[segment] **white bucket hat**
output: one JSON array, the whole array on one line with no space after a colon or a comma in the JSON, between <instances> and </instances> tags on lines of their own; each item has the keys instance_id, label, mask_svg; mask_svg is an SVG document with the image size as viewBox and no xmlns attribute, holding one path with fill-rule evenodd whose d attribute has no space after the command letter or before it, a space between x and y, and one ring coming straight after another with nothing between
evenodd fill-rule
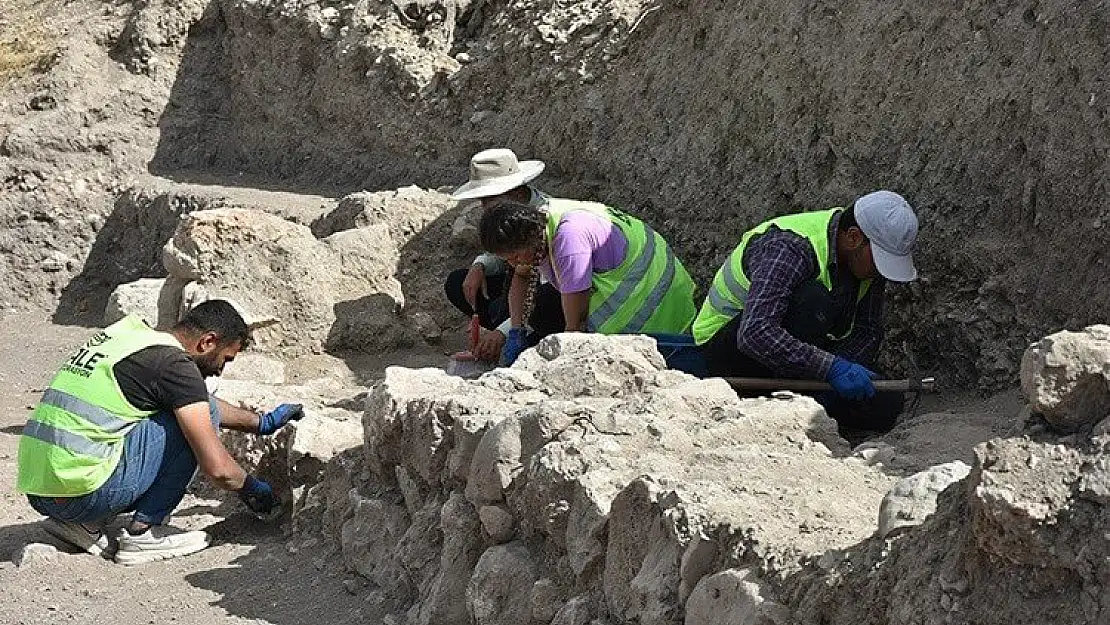
<instances>
[{"instance_id":1,"label":"white bucket hat","mask_svg":"<svg viewBox=\"0 0 1110 625\"><path fill-rule=\"evenodd\" d=\"M470 173L468 182L455 190L451 197L456 200L474 199L499 195L525 184L540 175L546 166L542 161L534 160L519 161L512 150L501 148L481 151L473 156L470 162Z\"/></svg>"},{"instance_id":2,"label":"white bucket hat","mask_svg":"<svg viewBox=\"0 0 1110 625\"><path fill-rule=\"evenodd\" d=\"M883 277L894 282L910 282L916 278L917 274L912 255L918 232L918 221L912 208L902 196L890 191L883 190L867 194L857 199L854 205L855 218L862 232L872 243L871 250L876 268Z\"/></svg>"}]
</instances>

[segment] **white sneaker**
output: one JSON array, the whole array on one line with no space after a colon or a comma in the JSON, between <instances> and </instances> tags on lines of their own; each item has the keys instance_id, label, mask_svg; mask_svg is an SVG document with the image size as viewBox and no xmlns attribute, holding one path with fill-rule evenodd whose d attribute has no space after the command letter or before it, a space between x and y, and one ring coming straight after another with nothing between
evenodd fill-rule
<instances>
[{"instance_id":1,"label":"white sneaker","mask_svg":"<svg viewBox=\"0 0 1110 625\"><path fill-rule=\"evenodd\" d=\"M129 534L126 529L121 529L118 538L118 548L114 557L115 562L125 565L135 565L188 555L205 549L210 543L209 535L203 531L186 531L166 526L154 526L138 536Z\"/></svg>"},{"instance_id":2,"label":"white sneaker","mask_svg":"<svg viewBox=\"0 0 1110 625\"><path fill-rule=\"evenodd\" d=\"M52 518L48 518L40 522L40 527L49 534L92 555L101 556L109 547L108 537L99 529L91 529L82 524L71 522L65 522Z\"/></svg>"}]
</instances>

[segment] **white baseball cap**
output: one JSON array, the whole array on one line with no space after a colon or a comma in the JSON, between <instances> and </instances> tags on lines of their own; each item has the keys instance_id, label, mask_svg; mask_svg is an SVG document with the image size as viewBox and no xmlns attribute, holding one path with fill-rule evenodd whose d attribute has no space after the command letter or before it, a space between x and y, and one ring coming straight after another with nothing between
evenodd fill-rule
<instances>
[{"instance_id":1,"label":"white baseball cap","mask_svg":"<svg viewBox=\"0 0 1110 625\"><path fill-rule=\"evenodd\" d=\"M864 195L854 202L854 214L861 231L870 240L872 254L876 268L883 277L894 282L910 282L917 278L917 272L911 256L918 232L918 221L913 209L903 197L891 191L881 190Z\"/></svg>"}]
</instances>

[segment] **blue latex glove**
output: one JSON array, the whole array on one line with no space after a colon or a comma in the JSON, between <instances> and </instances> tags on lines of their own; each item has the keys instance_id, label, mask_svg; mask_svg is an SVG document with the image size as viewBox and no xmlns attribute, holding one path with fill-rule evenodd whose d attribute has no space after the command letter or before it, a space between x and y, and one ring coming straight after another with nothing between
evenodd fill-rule
<instances>
[{"instance_id":1,"label":"blue latex glove","mask_svg":"<svg viewBox=\"0 0 1110 625\"><path fill-rule=\"evenodd\" d=\"M247 474L244 485L238 492L239 497L255 516L263 519L271 517L280 512L280 501L274 494L271 486L266 482Z\"/></svg>"},{"instance_id":2,"label":"blue latex glove","mask_svg":"<svg viewBox=\"0 0 1110 625\"><path fill-rule=\"evenodd\" d=\"M512 365L519 356L524 350L525 329L522 326L517 328L510 328L505 343L502 348L501 355L501 364L505 366Z\"/></svg>"},{"instance_id":3,"label":"blue latex glove","mask_svg":"<svg viewBox=\"0 0 1110 625\"><path fill-rule=\"evenodd\" d=\"M837 357L831 367L827 376L827 380L837 393L841 396L851 400L869 399L875 395L875 389L871 379L877 377L875 373L856 363Z\"/></svg>"},{"instance_id":4,"label":"blue latex glove","mask_svg":"<svg viewBox=\"0 0 1110 625\"><path fill-rule=\"evenodd\" d=\"M300 420L304 415L302 404L281 404L273 410L261 416L259 420L259 426L258 430L259 434L266 435L272 434L287 424L290 420Z\"/></svg>"}]
</instances>

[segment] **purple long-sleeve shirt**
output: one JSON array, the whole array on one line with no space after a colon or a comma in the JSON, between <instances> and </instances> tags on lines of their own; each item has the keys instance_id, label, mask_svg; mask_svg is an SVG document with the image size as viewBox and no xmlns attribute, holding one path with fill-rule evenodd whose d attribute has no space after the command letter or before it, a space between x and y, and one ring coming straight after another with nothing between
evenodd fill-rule
<instances>
[{"instance_id":1,"label":"purple long-sleeve shirt","mask_svg":"<svg viewBox=\"0 0 1110 625\"><path fill-rule=\"evenodd\" d=\"M866 295L856 303L855 295L843 298L847 305L856 305L853 332L835 345L834 354L794 338L782 326L782 319L787 310L792 293L804 282L816 278L818 271L817 258L812 246L805 238L791 232L773 228L750 242L742 258L745 273L751 281L737 336L738 349L763 364L780 376L813 379L825 379L836 355L862 364L871 362L875 357L882 338L882 310L885 279L874 279ZM830 222L828 233L831 257L829 267L834 293L850 288L853 295L859 285L853 278L842 276L837 266L835 242L839 215Z\"/></svg>"}]
</instances>

